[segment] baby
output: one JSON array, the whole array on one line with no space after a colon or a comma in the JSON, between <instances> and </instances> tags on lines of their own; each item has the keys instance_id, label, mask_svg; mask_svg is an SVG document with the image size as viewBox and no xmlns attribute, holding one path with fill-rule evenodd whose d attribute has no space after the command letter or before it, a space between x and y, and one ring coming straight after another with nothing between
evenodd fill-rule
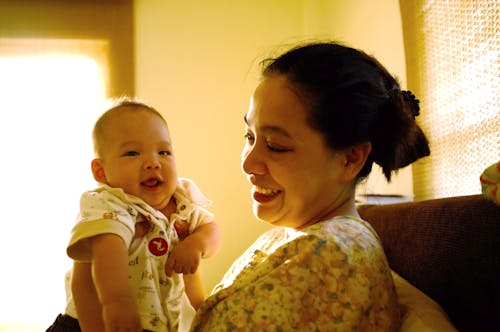
<instances>
[{"instance_id":1,"label":"baby","mask_svg":"<svg viewBox=\"0 0 500 332\"><path fill-rule=\"evenodd\" d=\"M189 326L189 318L183 317L187 297L193 308L197 309L205 297L198 268L201 258L211 257L219 251L221 241L219 229L213 219L213 215L205 208L210 202L192 181L177 176L175 157L167 123L159 112L145 104L129 100L121 100L101 116L94 126L93 135L95 158L91 163L92 175L100 185L97 189L86 192L81 196L79 217L72 231L67 253L74 261L69 298L65 314L59 316L47 331L148 331L176 331L183 320Z\"/></svg>"}]
</instances>

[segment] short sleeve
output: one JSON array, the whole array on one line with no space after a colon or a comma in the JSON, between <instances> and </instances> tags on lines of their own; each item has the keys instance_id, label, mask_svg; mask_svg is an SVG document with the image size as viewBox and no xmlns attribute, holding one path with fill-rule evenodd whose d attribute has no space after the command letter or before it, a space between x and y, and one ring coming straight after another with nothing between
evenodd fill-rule
<instances>
[{"instance_id":1,"label":"short sleeve","mask_svg":"<svg viewBox=\"0 0 500 332\"><path fill-rule=\"evenodd\" d=\"M214 214L207 209L212 203L201 191L197 185L192 180L185 178L179 178L179 185L178 189L175 193L174 196L178 202L177 212L175 216L188 222L189 226L189 233L191 233L197 228L214 220Z\"/></svg>"},{"instance_id":2,"label":"short sleeve","mask_svg":"<svg viewBox=\"0 0 500 332\"><path fill-rule=\"evenodd\" d=\"M193 203L199 206L207 207L211 205L212 203L202 192L200 188L191 180L187 178L182 178L182 177L178 179L179 181L179 186L180 192L177 193L182 195Z\"/></svg>"},{"instance_id":3,"label":"short sleeve","mask_svg":"<svg viewBox=\"0 0 500 332\"><path fill-rule=\"evenodd\" d=\"M80 210L77 221L71 232L71 236L69 244L67 248L67 253L70 258L80 261L86 261L90 260L90 251L88 239L97 235L109 233L119 235L128 247L132 240L135 230L135 223L137 212L124 203L117 197L106 191L94 192L96 191L90 191L85 193L81 196L80 203Z\"/></svg>"}]
</instances>

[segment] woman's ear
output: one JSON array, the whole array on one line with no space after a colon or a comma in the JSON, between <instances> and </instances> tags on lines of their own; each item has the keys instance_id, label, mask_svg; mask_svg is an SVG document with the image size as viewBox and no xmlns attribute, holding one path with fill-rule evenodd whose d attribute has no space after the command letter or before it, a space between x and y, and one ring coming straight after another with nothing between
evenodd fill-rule
<instances>
[{"instance_id":1,"label":"woman's ear","mask_svg":"<svg viewBox=\"0 0 500 332\"><path fill-rule=\"evenodd\" d=\"M106 178L103 165L102 164L102 160L100 159L93 159L91 163L91 169L95 180L100 183L106 183Z\"/></svg>"},{"instance_id":2,"label":"woman's ear","mask_svg":"<svg viewBox=\"0 0 500 332\"><path fill-rule=\"evenodd\" d=\"M363 142L348 148L343 151L344 155L344 172L342 173L341 180L342 182L346 183L350 182L355 179L363 167L371 151L372 147L370 142Z\"/></svg>"}]
</instances>

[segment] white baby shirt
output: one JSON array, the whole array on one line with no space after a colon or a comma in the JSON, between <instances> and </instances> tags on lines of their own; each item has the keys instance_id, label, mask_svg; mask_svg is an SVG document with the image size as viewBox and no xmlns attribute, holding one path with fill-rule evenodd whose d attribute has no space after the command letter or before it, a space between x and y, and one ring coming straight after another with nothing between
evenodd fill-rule
<instances>
[{"instance_id":1,"label":"white baby shirt","mask_svg":"<svg viewBox=\"0 0 500 332\"><path fill-rule=\"evenodd\" d=\"M164 268L169 254L179 240L173 224L178 218L188 222L190 234L196 228L213 220L213 214L204 208L211 203L191 180L184 178L179 178L179 184L174 194L177 204L177 211L171 215L170 221L160 212L156 210L137 197L127 194L121 189L103 185L96 189L83 194L80 201L80 211L77 222L72 231L70 242L67 249L67 254L75 261L90 261L88 238L99 234L112 233L121 237L129 249L129 283L139 311L143 328L152 331L177 331L181 313L182 300L185 299L183 278L181 274L175 274L171 277L166 276ZM149 232L143 237L134 239L135 223L148 221L150 225ZM66 313L73 317L77 318L76 311L71 296L69 296Z\"/></svg>"}]
</instances>

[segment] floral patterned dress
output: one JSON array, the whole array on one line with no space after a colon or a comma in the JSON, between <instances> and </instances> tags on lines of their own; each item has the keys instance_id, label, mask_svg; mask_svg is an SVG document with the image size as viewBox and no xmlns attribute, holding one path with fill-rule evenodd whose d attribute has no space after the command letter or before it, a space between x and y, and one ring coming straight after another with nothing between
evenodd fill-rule
<instances>
[{"instance_id":1,"label":"floral patterned dress","mask_svg":"<svg viewBox=\"0 0 500 332\"><path fill-rule=\"evenodd\" d=\"M357 218L342 216L318 223L300 231L280 227L274 228L261 236L233 265L199 310L193 323L191 331L397 331L399 327L399 310L395 289L386 258L377 235L369 224Z\"/></svg>"}]
</instances>

